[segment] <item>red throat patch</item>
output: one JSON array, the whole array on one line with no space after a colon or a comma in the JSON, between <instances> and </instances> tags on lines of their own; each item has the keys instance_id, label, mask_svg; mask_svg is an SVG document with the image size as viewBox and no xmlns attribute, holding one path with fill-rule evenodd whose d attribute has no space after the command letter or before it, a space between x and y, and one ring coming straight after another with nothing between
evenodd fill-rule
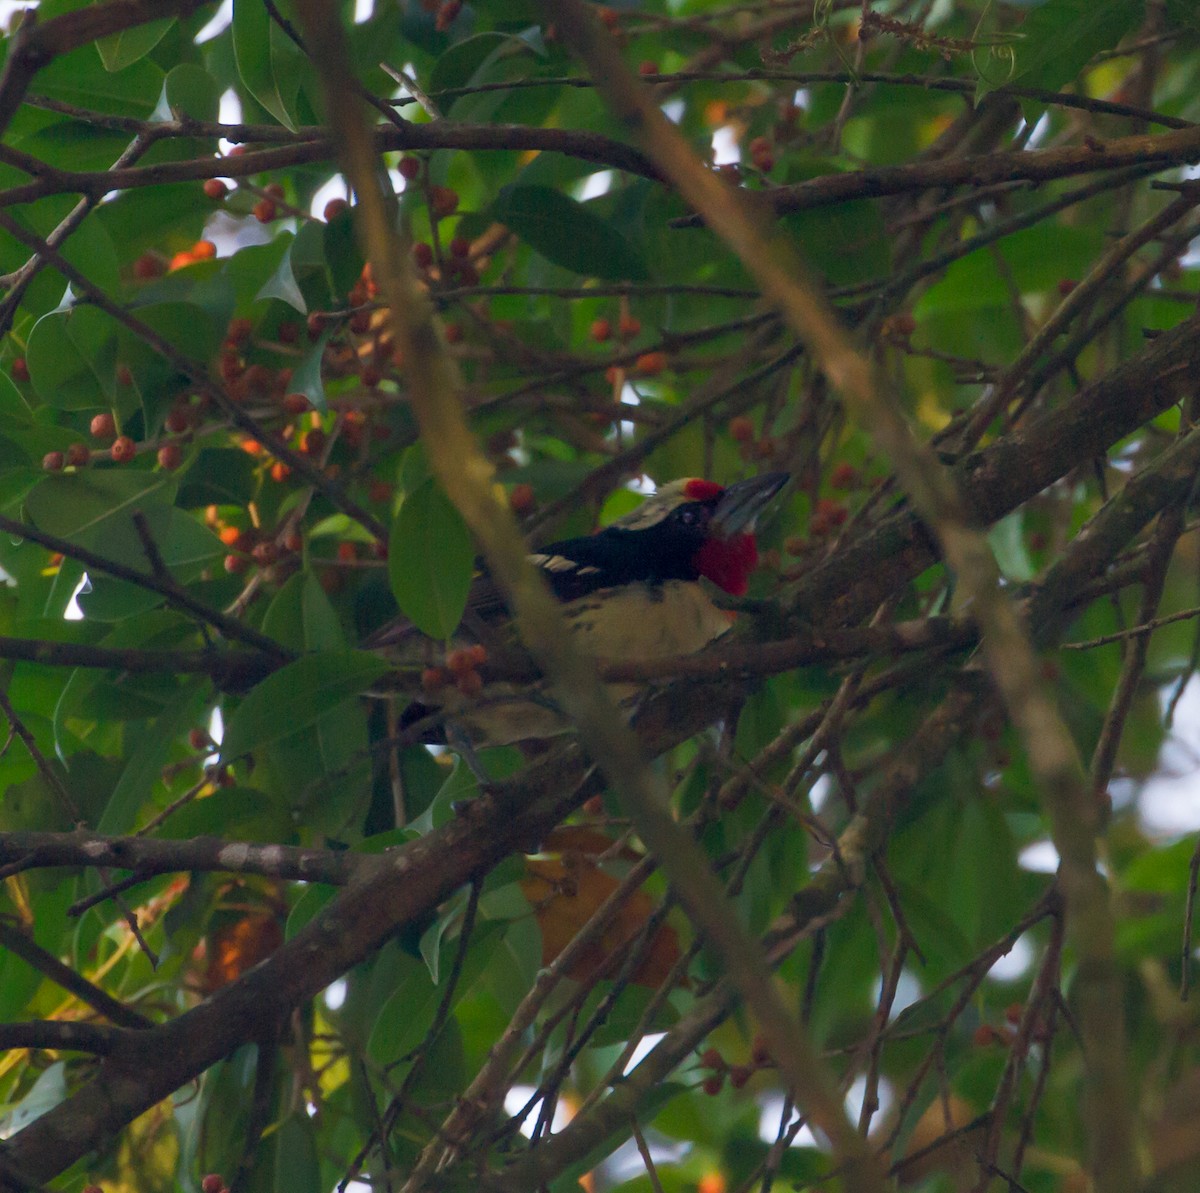
<instances>
[{"instance_id":1,"label":"red throat patch","mask_svg":"<svg viewBox=\"0 0 1200 1193\"><path fill-rule=\"evenodd\" d=\"M699 573L733 596L742 596L747 592L749 578L757 566L758 555L755 537L751 534L737 534L725 539L709 538L696 554L695 563Z\"/></svg>"},{"instance_id":2,"label":"red throat patch","mask_svg":"<svg viewBox=\"0 0 1200 1193\"><path fill-rule=\"evenodd\" d=\"M696 478L687 481L684 487L684 495L687 500L705 502L718 498L724 491L724 486L712 481Z\"/></svg>"}]
</instances>

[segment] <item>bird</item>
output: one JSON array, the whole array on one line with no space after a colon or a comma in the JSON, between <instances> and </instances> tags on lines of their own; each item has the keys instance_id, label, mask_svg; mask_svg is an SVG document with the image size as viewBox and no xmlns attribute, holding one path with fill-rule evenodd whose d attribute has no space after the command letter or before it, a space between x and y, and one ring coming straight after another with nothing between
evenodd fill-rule
<instances>
[{"instance_id":1,"label":"bird","mask_svg":"<svg viewBox=\"0 0 1200 1193\"><path fill-rule=\"evenodd\" d=\"M786 472L770 472L728 485L693 476L663 484L631 512L593 534L538 545L526 558L540 571L559 603L579 650L606 661L650 660L699 652L730 630L734 615L713 601L712 587L734 598L744 596L758 561L755 521L791 478ZM479 687L477 683L436 685L406 707L400 718L401 729L437 717L453 732L435 729L425 740L441 740L475 749L548 739L571 728L544 688L500 681ZM455 645L482 646L490 661L511 657L517 644L502 593L484 570L474 580ZM398 620L376 633L368 645L415 660L414 646L422 642L427 656L430 644L408 623ZM639 685L609 685L614 700L627 707L639 694Z\"/></svg>"}]
</instances>

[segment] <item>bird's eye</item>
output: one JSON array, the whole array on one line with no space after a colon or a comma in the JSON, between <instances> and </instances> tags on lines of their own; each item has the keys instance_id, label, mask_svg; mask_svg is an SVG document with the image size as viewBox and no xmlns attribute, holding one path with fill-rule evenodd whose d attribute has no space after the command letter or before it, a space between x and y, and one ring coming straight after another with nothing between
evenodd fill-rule
<instances>
[{"instance_id":1,"label":"bird's eye","mask_svg":"<svg viewBox=\"0 0 1200 1193\"><path fill-rule=\"evenodd\" d=\"M691 508L685 507L679 510L677 515L678 521L685 525L693 525L697 520L697 511Z\"/></svg>"}]
</instances>

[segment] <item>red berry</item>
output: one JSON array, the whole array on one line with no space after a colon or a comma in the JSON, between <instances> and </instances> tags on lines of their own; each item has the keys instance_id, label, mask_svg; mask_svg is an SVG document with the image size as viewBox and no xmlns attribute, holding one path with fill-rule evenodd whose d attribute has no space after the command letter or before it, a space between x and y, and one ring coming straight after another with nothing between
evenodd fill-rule
<instances>
[{"instance_id":1,"label":"red berry","mask_svg":"<svg viewBox=\"0 0 1200 1193\"><path fill-rule=\"evenodd\" d=\"M724 1070L725 1066L725 1061L722 1055L716 1048L710 1047L703 1052L700 1058L700 1064L704 1067L716 1070Z\"/></svg>"},{"instance_id":2,"label":"red berry","mask_svg":"<svg viewBox=\"0 0 1200 1193\"><path fill-rule=\"evenodd\" d=\"M212 1173L203 1177L201 1185L202 1193L222 1193L226 1187L223 1178L218 1174Z\"/></svg>"},{"instance_id":3,"label":"red berry","mask_svg":"<svg viewBox=\"0 0 1200 1193\"><path fill-rule=\"evenodd\" d=\"M638 68L638 73L643 76L656 75L659 73L659 65L656 61L647 60L639 63Z\"/></svg>"},{"instance_id":4,"label":"red berry","mask_svg":"<svg viewBox=\"0 0 1200 1193\"><path fill-rule=\"evenodd\" d=\"M253 323L249 318L239 317L230 320L226 330L226 341L235 347L239 347L245 344L251 337L253 330Z\"/></svg>"},{"instance_id":5,"label":"red berry","mask_svg":"<svg viewBox=\"0 0 1200 1193\"><path fill-rule=\"evenodd\" d=\"M445 664L450 673L458 678L475 670L475 664L470 649L466 648L455 648L446 655Z\"/></svg>"},{"instance_id":6,"label":"red berry","mask_svg":"<svg viewBox=\"0 0 1200 1193\"><path fill-rule=\"evenodd\" d=\"M436 692L445 686L448 681L446 673L442 668L430 667L423 670L421 676L421 685L423 690L429 693Z\"/></svg>"},{"instance_id":7,"label":"red berry","mask_svg":"<svg viewBox=\"0 0 1200 1193\"><path fill-rule=\"evenodd\" d=\"M277 208L275 202L269 199L262 199L255 204L252 210L253 215L258 222L265 224L274 221L277 217Z\"/></svg>"},{"instance_id":8,"label":"red berry","mask_svg":"<svg viewBox=\"0 0 1200 1193\"><path fill-rule=\"evenodd\" d=\"M252 551L253 558L260 567L268 567L278 560L279 552L276 543L270 539L266 539L255 545Z\"/></svg>"},{"instance_id":9,"label":"red berry","mask_svg":"<svg viewBox=\"0 0 1200 1193\"><path fill-rule=\"evenodd\" d=\"M24 357L18 357L13 360L12 367L12 374L15 380L22 382L29 382L30 376L27 362Z\"/></svg>"},{"instance_id":10,"label":"red berry","mask_svg":"<svg viewBox=\"0 0 1200 1193\"><path fill-rule=\"evenodd\" d=\"M612 332L612 326L610 321L605 318L598 318L592 322L590 330L590 335L593 340L597 342L604 342L611 338Z\"/></svg>"},{"instance_id":11,"label":"red berry","mask_svg":"<svg viewBox=\"0 0 1200 1193\"><path fill-rule=\"evenodd\" d=\"M620 317L618 324L618 331L621 338L627 340L635 338L642 331L642 325L639 319L629 314L625 314Z\"/></svg>"},{"instance_id":12,"label":"red berry","mask_svg":"<svg viewBox=\"0 0 1200 1193\"><path fill-rule=\"evenodd\" d=\"M1076 280L1064 278L1058 281L1057 288L1059 295L1064 297L1071 293L1078 285Z\"/></svg>"},{"instance_id":13,"label":"red berry","mask_svg":"<svg viewBox=\"0 0 1200 1193\"><path fill-rule=\"evenodd\" d=\"M350 205L345 198L336 198L330 200L325 206L323 210L323 217L326 223L331 222L348 210Z\"/></svg>"},{"instance_id":14,"label":"red berry","mask_svg":"<svg viewBox=\"0 0 1200 1193\"><path fill-rule=\"evenodd\" d=\"M285 197L286 192L282 184L276 183L271 183L264 188L264 193L267 197L277 201L282 201Z\"/></svg>"},{"instance_id":15,"label":"red berry","mask_svg":"<svg viewBox=\"0 0 1200 1193\"><path fill-rule=\"evenodd\" d=\"M397 167L400 174L405 180L410 181L414 180L421 174L421 162L419 158L409 156L402 158Z\"/></svg>"},{"instance_id":16,"label":"red berry","mask_svg":"<svg viewBox=\"0 0 1200 1193\"><path fill-rule=\"evenodd\" d=\"M721 1073L714 1073L707 1077L702 1084L702 1088L705 1094L710 1096L714 1096L720 1093L724 1084L725 1076L722 1071Z\"/></svg>"},{"instance_id":17,"label":"red berry","mask_svg":"<svg viewBox=\"0 0 1200 1193\"><path fill-rule=\"evenodd\" d=\"M303 434L300 441L300 450L306 455L319 455L323 450L327 442L327 438L324 431L319 428L313 428Z\"/></svg>"},{"instance_id":18,"label":"red berry","mask_svg":"<svg viewBox=\"0 0 1200 1193\"><path fill-rule=\"evenodd\" d=\"M60 451L51 451L44 455L42 466L44 470L54 472L61 471L64 466L65 460L64 453Z\"/></svg>"},{"instance_id":19,"label":"red berry","mask_svg":"<svg viewBox=\"0 0 1200 1193\"><path fill-rule=\"evenodd\" d=\"M284 321L279 324L276 334L280 342L286 344L294 344L299 340L300 334L300 328L298 324L292 321Z\"/></svg>"},{"instance_id":20,"label":"red berry","mask_svg":"<svg viewBox=\"0 0 1200 1193\"><path fill-rule=\"evenodd\" d=\"M754 437L754 429L751 420L745 416L735 416L729 420L727 431L736 442L745 443L751 442Z\"/></svg>"},{"instance_id":21,"label":"red berry","mask_svg":"<svg viewBox=\"0 0 1200 1193\"><path fill-rule=\"evenodd\" d=\"M437 12L435 23L436 31L445 32L451 27L458 17L462 8L462 0L444 0Z\"/></svg>"},{"instance_id":22,"label":"red berry","mask_svg":"<svg viewBox=\"0 0 1200 1193\"><path fill-rule=\"evenodd\" d=\"M851 490L858 486L860 479L858 471L854 466L846 462L840 462L831 469L829 480L831 487L838 490Z\"/></svg>"},{"instance_id":23,"label":"red berry","mask_svg":"<svg viewBox=\"0 0 1200 1193\"><path fill-rule=\"evenodd\" d=\"M86 466L90 458L90 452L86 444L80 443L72 443L68 448L66 455L66 464L73 467L82 467Z\"/></svg>"},{"instance_id":24,"label":"red berry","mask_svg":"<svg viewBox=\"0 0 1200 1193\"><path fill-rule=\"evenodd\" d=\"M156 254L149 251L140 255L133 264L133 275L140 280L151 280L162 276L166 271L166 263ZM189 264L191 258L189 253Z\"/></svg>"},{"instance_id":25,"label":"red berry","mask_svg":"<svg viewBox=\"0 0 1200 1193\"><path fill-rule=\"evenodd\" d=\"M458 259L465 259L469 257L472 245L468 237L461 236L456 236L450 241L449 250L452 256Z\"/></svg>"},{"instance_id":26,"label":"red berry","mask_svg":"<svg viewBox=\"0 0 1200 1193\"><path fill-rule=\"evenodd\" d=\"M160 467L165 470L172 471L179 467L182 461L183 455L181 447L174 443L161 445L157 453L157 460Z\"/></svg>"},{"instance_id":27,"label":"red berry","mask_svg":"<svg viewBox=\"0 0 1200 1193\"><path fill-rule=\"evenodd\" d=\"M430 244L426 242L415 242L412 247L412 254L414 262L418 268L423 270L428 268L432 265L434 258L433 250Z\"/></svg>"},{"instance_id":28,"label":"red berry","mask_svg":"<svg viewBox=\"0 0 1200 1193\"><path fill-rule=\"evenodd\" d=\"M228 192L228 188L223 180L216 178L210 178L204 181L203 188L204 194L210 199L217 201L223 200Z\"/></svg>"},{"instance_id":29,"label":"red berry","mask_svg":"<svg viewBox=\"0 0 1200 1193\"><path fill-rule=\"evenodd\" d=\"M182 434L190 429L192 417L191 407L185 403L179 403L172 407L164 422L165 429L171 434Z\"/></svg>"},{"instance_id":30,"label":"red berry","mask_svg":"<svg viewBox=\"0 0 1200 1193\"><path fill-rule=\"evenodd\" d=\"M636 371L644 376L654 376L660 374L666 369L668 361L666 353L661 351L655 351L641 354L637 359L635 365Z\"/></svg>"},{"instance_id":31,"label":"red berry","mask_svg":"<svg viewBox=\"0 0 1200 1193\"><path fill-rule=\"evenodd\" d=\"M435 185L429 187L428 198L430 212L436 220L450 216L457 210L459 202L459 194L451 188Z\"/></svg>"},{"instance_id":32,"label":"red berry","mask_svg":"<svg viewBox=\"0 0 1200 1193\"><path fill-rule=\"evenodd\" d=\"M115 417L112 413L107 411L94 415L90 423L90 432L93 437L99 440L110 440L115 437L116 433Z\"/></svg>"},{"instance_id":33,"label":"red berry","mask_svg":"<svg viewBox=\"0 0 1200 1193\"><path fill-rule=\"evenodd\" d=\"M282 401L281 405L287 413L295 415L301 414L311 409L311 403L307 395L297 392L286 394Z\"/></svg>"},{"instance_id":34,"label":"red berry","mask_svg":"<svg viewBox=\"0 0 1200 1193\"><path fill-rule=\"evenodd\" d=\"M464 330L461 324L455 323L446 323L444 327L444 334L447 343L454 344L459 343L463 340L464 334Z\"/></svg>"},{"instance_id":35,"label":"red berry","mask_svg":"<svg viewBox=\"0 0 1200 1193\"><path fill-rule=\"evenodd\" d=\"M136 445L130 437L121 435L113 443L111 449L111 457L114 463L124 463L133 459L136 454Z\"/></svg>"},{"instance_id":36,"label":"red berry","mask_svg":"<svg viewBox=\"0 0 1200 1193\"><path fill-rule=\"evenodd\" d=\"M224 559L224 570L231 575L236 575L245 571L248 567L248 563L244 556L233 554L227 554Z\"/></svg>"},{"instance_id":37,"label":"red berry","mask_svg":"<svg viewBox=\"0 0 1200 1193\"><path fill-rule=\"evenodd\" d=\"M536 498L532 486L524 481L515 485L509 495L509 503L513 513L520 517L526 516L532 512L536 505Z\"/></svg>"},{"instance_id":38,"label":"red berry","mask_svg":"<svg viewBox=\"0 0 1200 1193\"><path fill-rule=\"evenodd\" d=\"M477 671L472 670L456 678L456 686L460 694L469 697L477 696L482 691L483 681Z\"/></svg>"},{"instance_id":39,"label":"red berry","mask_svg":"<svg viewBox=\"0 0 1200 1193\"><path fill-rule=\"evenodd\" d=\"M769 1043L764 1036L759 1035L755 1037L752 1047L752 1060L754 1064L760 1067L767 1065L771 1060L771 1055Z\"/></svg>"},{"instance_id":40,"label":"red berry","mask_svg":"<svg viewBox=\"0 0 1200 1193\"><path fill-rule=\"evenodd\" d=\"M975 1046L980 1047L989 1046L998 1042L1001 1037L992 1025L983 1023L976 1028L972 1035L972 1041Z\"/></svg>"},{"instance_id":41,"label":"red berry","mask_svg":"<svg viewBox=\"0 0 1200 1193\"><path fill-rule=\"evenodd\" d=\"M740 1090L747 1084L754 1071L746 1066L733 1066L730 1070L730 1083L732 1088Z\"/></svg>"},{"instance_id":42,"label":"red berry","mask_svg":"<svg viewBox=\"0 0 1200 1193\"><path fill-rule=\"evenodd\" d=\"M475 644L468 648L468 653L472 662L475 667L483 666L488 661L488 650L481 644Z\"/></svg>"},{"instance_id":43,"label":"red berry","mask_svg":"<svg viewBox=\"0 0 1200 1193\"><path fill-rule=\"evenodd\" d=\"M207 751L211 745L211 739L207 731L198 728L194 728L189 731L188 739L190 747L197 751Z\"/></svg>"}]
</instances>

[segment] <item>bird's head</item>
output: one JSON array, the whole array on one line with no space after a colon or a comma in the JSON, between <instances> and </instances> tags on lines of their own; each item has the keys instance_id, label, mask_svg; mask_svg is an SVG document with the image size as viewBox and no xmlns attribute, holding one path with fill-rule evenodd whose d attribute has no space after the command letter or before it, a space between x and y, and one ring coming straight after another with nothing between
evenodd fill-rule
<instances>
[{"instance_id":1,"label":"bird's head","mask_svg":"<svg viewBox=\"0 0 1200 1193\"><path fill-rule=\"evenodd\" d=\"M636 509L612 525L623 530L646 533L673 554L685 550L695 571L735 597L745 593L758 560L754 530L757 516L790 479L788 473L772 472L726 486L700 478L685 478L665 484Z\"/></svg>"}]
</instances>

